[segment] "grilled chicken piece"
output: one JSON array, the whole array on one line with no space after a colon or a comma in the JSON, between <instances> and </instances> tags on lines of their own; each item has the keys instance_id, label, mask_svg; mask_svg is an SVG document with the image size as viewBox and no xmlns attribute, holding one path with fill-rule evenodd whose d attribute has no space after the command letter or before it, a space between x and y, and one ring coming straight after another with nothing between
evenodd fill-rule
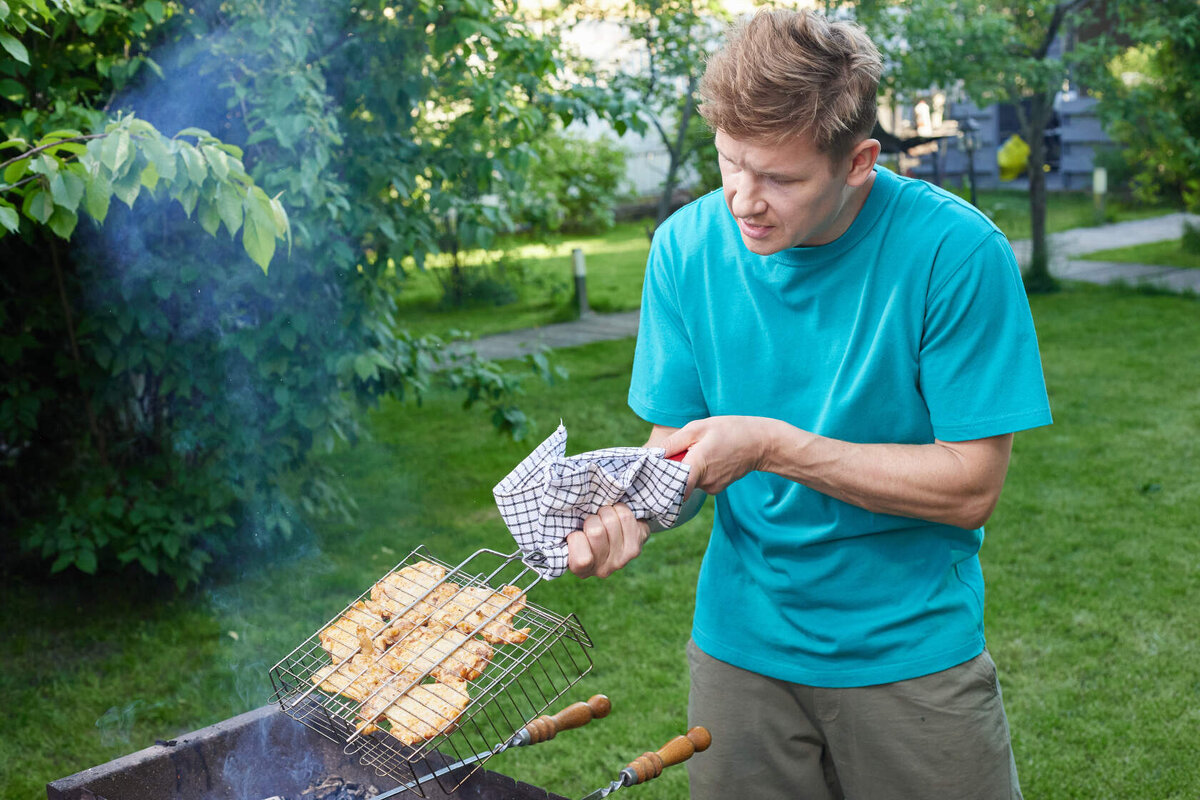
<instances>
[{"instance_id":1,"label":"grilled chicken piece","mask_svg":"<svg viewBox=\"0 0 1200 800\"><path fill-rule=\"evenodd\" d=\"M452 585L443 584L447 572L443 567L424 561L419 561L386 576L371 588L371 600L380 607L387 618L400 617L417 625L423 624L440 603L446 594L453 594Z\"/></svg>"},{"instance_id":2,"label":"grilled chicken piece","mask_svg":"<svg viewBox=\"0 0 1200 800\"><path fill-rule=\"evenodd\" d=\"M428 671L433 678L440 681L474 680L480 676L494 654L494 649L487 644L455 629L442 630L421 628L402 640L384 656L383 663L391 670L423 674Z\"/></svg>"},{"instance_id":3,"label":"grilled chicken piece","mask_svg":"<svg viewBox=\"0 0 1200 800\"><path fill-rule=\"evenodd\" d=\"M323 648L328 652L335 663L348 659L360 649L361 643L358 633L359 627L363 628L372 636L382 632L385 637L389 636L390 629L384 630L386 624L380 613L380 609L372 603L359 601L317 634Z\"/></svg>"},{"instance_id":4,"label":"grilled chicken piece","mask_svg":"<svg viewBox=\"0 0 1200 800\"><path fill-rule=\"evenodd\" d=\"M530 635L531 628L516 629L512 623L514 616L526 607L526 598L517 586L505 585L498 591L484 586L462 587L430 615L429 625L447 628L454 628L468 635L480 634L483 639L492 644L520 644Z\"/></svg>"},{"instance_id":5,"label":"grilled chicken piece","mask_svg":"<svg viewBox=\"0 0 1200 800\"><path fill-rule=\"evenodd\" d=\"M466 708L470 700L465 681L459 679L452 682L439 682L417 686L402 694L402 687L385 686L381 691L363 705L362 715L368 726L384 717L391 723L391 734L406 745L413 745L454 730L458 719Z\"/></svg>"},{"instance_id":6,"label":"grilled chicken piece","mask_svg":"<svg viewBox=\"0 0 1200 800\"><path fill-rule=\"evenodd\" d=\"M370 656L359 654L352 657L349 661L327 665L313 673L311 679L319 688L334 694L341 694L360 703L378 687L398 677L392 671L375 662Z\"/></svg>"}]
</instances>

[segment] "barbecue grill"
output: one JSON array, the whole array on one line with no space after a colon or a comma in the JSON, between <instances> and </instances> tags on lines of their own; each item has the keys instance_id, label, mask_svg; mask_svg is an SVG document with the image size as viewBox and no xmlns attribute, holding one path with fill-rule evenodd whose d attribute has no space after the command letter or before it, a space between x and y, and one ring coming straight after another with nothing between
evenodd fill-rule
<instances>
[{"instance_id":1,"label":"barbecue grill","mask_svg":"<svg viewBox=\"0 0 1200 800\"><path fill-rule=\"evenodd\" d=\"M435 779L443 792L452 793L590 670L592 641L575 615L562 616L527 601L527 593L542 577L514 555L483 549L453 567L419 547L270 670L275 699L283 713L343 747L344 752L423 797L427 783ZM432 689L453 696L455 688L466 693L457 717L437 704ZM427 730L390 711L400 697L414 716L439 723ZM383 602L390 610L371 628L363 608ZM452 607L450 626L430 626L430 619ZM462 768L445 771L443 765L462 761ZM473 644L483 638L495 643L490 646ZM422 633L448 627L450 633Z\"/></svg>"}]
</instances>

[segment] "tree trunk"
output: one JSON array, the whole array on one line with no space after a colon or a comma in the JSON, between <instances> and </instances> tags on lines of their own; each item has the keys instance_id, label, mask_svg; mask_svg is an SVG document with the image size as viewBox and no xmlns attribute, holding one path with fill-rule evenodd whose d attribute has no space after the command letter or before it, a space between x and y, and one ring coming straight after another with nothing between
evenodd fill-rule
<instances>
[{"instance_id":1,"label":"tree trunk","mask_svg":"<svg viewBox=\"0 0 1200 800\"><path fill-rule=\"evenodd\" d=\"M1056 290L1059 286L1050 272L1050 259L1046 231L1046 210L1047 198L1045 165L1046 161L1045 140L1045 131L1052 112L1052 97L1035 97L1030 110L1027 128L1028 142L1030 149L1028 165L1031 236L1031 251L1030 262L1023 278L1028 292L1047 292Z\"/></svg>"},{"instance_id":2,"label":"tree trunk","mask_svg":"<svg viewBox=\"0 0 1200 800\"><path fill-rule=\"evenodd\" d=\"M673 142L664 135L663 140L668 149L669 163L662 192L659 199L656 215L655 229L670 215L674 193L678 180L678 171L685 158L685 149L687 145L687 131L690 120L696 109L694 93L699 79L693 76L689 81L680 112L680 117Z\"/></svg>"}]
</instances>

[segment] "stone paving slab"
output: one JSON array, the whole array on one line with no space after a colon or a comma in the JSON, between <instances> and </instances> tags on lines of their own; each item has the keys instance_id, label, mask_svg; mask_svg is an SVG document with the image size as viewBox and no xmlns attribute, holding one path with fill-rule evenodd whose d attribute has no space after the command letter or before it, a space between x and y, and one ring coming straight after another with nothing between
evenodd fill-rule
<instances>
[{"instance_id":1,"label":"stone paving slab","mask_svg":"<svg viewBox=\"0 0 1200 800\"><path fill-rule=\"evenodd\" d=\"M495 360L522 357L543 347L553 348L577 346L593 342L613 340L635 336L638 328L639 311L633 311L601 314L593 313L571 322L556 323L537 328L514 331L483 337L473 343L474 350L482 357Z\"/></svg>"}]
</instances>

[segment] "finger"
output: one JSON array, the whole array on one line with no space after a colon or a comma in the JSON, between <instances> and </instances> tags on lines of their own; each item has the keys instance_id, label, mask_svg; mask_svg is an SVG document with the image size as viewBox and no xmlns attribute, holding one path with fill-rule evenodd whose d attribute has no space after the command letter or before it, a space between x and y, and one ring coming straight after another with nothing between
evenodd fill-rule
<instances>
[{"instance_id":1,"label":"finger","mask_svg":"<svg viewBox=\"0 0 1200 800\"><path fill-rule=\"evenodd\" d=\"M606 577L605 567L613 547L613 540L619 533L615 526L611 525L604 515L605 509L603 508L596 513L585 518L582 529L587 538L593 556L592 573L600 577Z\"/></svg>"},{"instance_id":2,"label":"finger","mask_svg":"<svg viewBox=\"0 0 1200 800\"><path fill-rule=\"evenodd\" d=\"M624 566L640 553L643 540L639 522L626 504L617 505L603 508L596 512L608 534L609 550L605 559L597 559L595 570L598 577L607 577Z\"/></svg>"},{"instance_id":3,"label":"finger","mask_svg":"<svg viewBox=\"0 0 1200 800\"><path fill-rule=\"evenodd\" d=\"M611 559L618 568L623 567L639 555L649 534L649 527L644 521L637 519L631 509L625 504L615 505L615 511L620 523L622 536L621 537L622 548L618 558Z\"/></svg>"},{"instance_id":4,"label":"finger","mask_svg":"<svg viewBox=\"0 0 1200 800\"><path fill-rule=\"evenodd\" d=\"M595 559L588 538L581 529L568 534L566 539L568 550L568 570L580 578L586 578L594 575Z\"/></svg>"},{"instance_id":5,"label":"finger","mask_svg":"<svg viewBox=\"0 0 1200 800\"><path fill-rule=\"evenodd\" d=\"M695 443L695 437L694 432L690 430L688 425L674 432L663 441L661 445L665 452L665 457L670 457L686 451Z\"/></svg>"}]
</instances>

